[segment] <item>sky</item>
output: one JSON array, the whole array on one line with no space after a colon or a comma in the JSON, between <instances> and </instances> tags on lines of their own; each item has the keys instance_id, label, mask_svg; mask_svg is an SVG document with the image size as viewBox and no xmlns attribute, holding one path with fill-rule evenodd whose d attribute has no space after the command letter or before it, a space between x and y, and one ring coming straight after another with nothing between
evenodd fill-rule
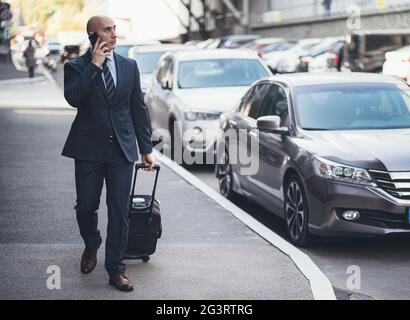
<instances>
[{"instance_id":1,"label":"sky","mask_svg":"<svg viewBox=\"0 0 410 320\"><path fill-rule=\"evenodd\" d=\"M117 18L117 28L121 33L124 29L131 29L132 34L129 36L139 41L150 40L159 40L177 37L181 33L185 30L173 12L179 12L180 16L187 21L188 11L182 7L179 0L107 0L107 14L114 18ZM130 20L129 25L125 22L124 18ZM127 25L131 26L127 28Z\"/></svg>"}]
</instances>

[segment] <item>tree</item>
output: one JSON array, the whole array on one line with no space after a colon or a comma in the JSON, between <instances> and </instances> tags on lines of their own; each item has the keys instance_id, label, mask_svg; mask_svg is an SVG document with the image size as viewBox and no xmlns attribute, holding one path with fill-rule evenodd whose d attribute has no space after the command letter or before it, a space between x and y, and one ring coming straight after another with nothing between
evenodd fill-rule
<instances>
[{"instance_id":1,"label":"tree","mask_svg":"<svg viewBox=\"0 0 410 320\"><path fill-rule=\"evenodd\" d=\"M62 12L61 16L69 17L73 17L76 13L80 13L85 7L84 0L16 0L13 4L14 6L19 8L21 12L22 18L25 24L29 26L35 26L39 29L45 31L50 20L57 12Z\"/></svg>"}]
</instances>

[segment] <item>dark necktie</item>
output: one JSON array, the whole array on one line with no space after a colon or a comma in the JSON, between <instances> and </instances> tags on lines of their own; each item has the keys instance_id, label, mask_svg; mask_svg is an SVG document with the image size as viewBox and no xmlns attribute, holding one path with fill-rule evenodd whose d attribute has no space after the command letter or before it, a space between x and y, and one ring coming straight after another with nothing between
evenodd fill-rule
<instances>
[{"instance_id":1,"label":"dark necktie","mask_svg":"<svg viewBox=\"0 0 410 320\"><path fill-rule=\"evenodd\" d=\"M108 60L108 58L107 58L104 63L103 66L103 71L105 80L107 95L109 101L112 101L115 91L115 85L110 71L107 64Z\"/></svg>"}]
</instances>

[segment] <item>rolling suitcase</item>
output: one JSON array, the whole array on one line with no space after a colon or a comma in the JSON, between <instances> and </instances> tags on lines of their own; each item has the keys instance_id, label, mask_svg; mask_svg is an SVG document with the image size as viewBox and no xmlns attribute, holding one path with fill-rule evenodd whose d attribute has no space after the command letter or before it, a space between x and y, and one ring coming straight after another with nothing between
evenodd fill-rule
<instances>
[{"instance_id":1,"label":"rolling suitcase","mask_svg":"<svg viewBox=\"0 0 410 320\"><path fill-rule=\"evenodd\" d=\"M155 168L156 174L152 195L135 195L135 187L138 169L149 167L145 164L136 163L132 187L132 192L130 197L129 214L129 229L127 250L126 252L125 259L141 259L145 262L149 261L149 256L155 252L157 244L157 240L161 237L162 231L160 208L160 203L155 199L155 195L160 166L156 164Z\"/></svg>"}]
</instances>

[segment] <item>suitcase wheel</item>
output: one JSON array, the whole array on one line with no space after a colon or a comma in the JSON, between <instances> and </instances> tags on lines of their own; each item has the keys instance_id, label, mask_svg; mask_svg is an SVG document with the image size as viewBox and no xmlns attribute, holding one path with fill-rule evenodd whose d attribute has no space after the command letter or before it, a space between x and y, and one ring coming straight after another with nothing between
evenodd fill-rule
<instances>
[{"instance_id":1,"label":"suitcase wheel","mask_svg":"<svg viewBox=\"0 0 410 320\"><path fill-rule=\"evenodd\" d=\"M150 259L150 257L148 256L142 256L142 261L145 263L149 261Z\"/></svg>"}]
</instances>

